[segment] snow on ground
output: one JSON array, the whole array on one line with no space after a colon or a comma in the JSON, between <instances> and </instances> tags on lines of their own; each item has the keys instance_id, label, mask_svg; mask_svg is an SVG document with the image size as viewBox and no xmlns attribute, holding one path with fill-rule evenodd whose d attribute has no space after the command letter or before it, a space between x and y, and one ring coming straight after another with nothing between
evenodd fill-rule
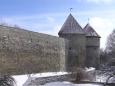
<instances>
[{"instance_id":1,"label":"snow on ground","mask_svg":"<svg viewBox=\"0 0 115 86\"><path fill-rule=\"evenodd\" d=\"M95 69L96 68L92 67L87 68L86 66L85 70L88 72L89 71L95 71Z\"/></svg>"},{"instance_id":2,"label":"snow on ground","mask_svg":"<svg viewBox=\"0 0 115 86\"><path fill-rule=\"evenodd\" d=\"M65 82L50 82L52 83L48 83L44 85L41 86L73 86L75 85L69 82L63 83Z\"/></svg>"},{"instance_id":3,"label":"snow on ground","mask_svg":"<svg viewBox=\"0 0 115 86\"><path fill-rule=\"evenodd\" d=\"M30 76L28 75L17 75L11 76L15 79L17 86L23 86L23 85L26 81L28 78L29 77L36 77L34 78L39 77L46 77L50 76L63 75L68 73L66 72L49 72L45 73L39 73L31 74Z\"/></svg>"},{"instance_id":4,"label":"snow on ground","mask_svg":"<svg viewBox=\"0 0 115 86\"><path fill-rule=\"evenodd\" d=\"M90 84L73 84L69 82L50 82L52 83L48 83L44 85L40 85L43 86L101 86L103 85Z\"/></svg>"},{"instance_id":5,"label":"snow on ground","mask_svg":"<svg viewBox=\"0 0 115 86\"><path fill-rule=\"evenodd\" d=\"M97 75L96 77L96 81L94 82L106 82L107 76L103 75Z\"/></svg>"},{"instance_id":6,"label":"snow on ground","mask_svg":"<svg viewBox=\"0 0 115 86\"><path fill-rule=\"evenodd\" d=\"M16 85L18 86L22 86L26 81L28 78L28 76L26 75L14 75L16 76L12 76L15 80L16 81Z\"/></svg>"},{"instance_id":7,"label":"snow on ground","mask_svg":"<svg viewBox=\"0 0 115 86\"><path fill-rule=\"evenodd\" d=\"M31 77L44 77L53 76L60 75L69 74L66 72L48 72L46 73L40 73L32 74Z\"/></svg>"},{"instance_id":8,"label":"snow on ground","mask_svg":"<svg viewBox=\"0 0 115 86\"><path fill-rule=\"evenodd\" d=\"M23 85L27 80L29 77L36 78L40 77L44 77L53 76L60 75L69 74L66 72L49 72L45 73L38 73L27 75L14 75L13 78L15 79L17 86L23 86ZM43 86L102 86L100 85L86 84L73 84L69 82L51 82L53 83L48 83L44 85L40 85ZM96 81L100 81L98 82L103 81L105 80L102 80L106 78L101 76L96 76ZM95 71L95 68L92 67L84 69L88 72L91 71ZM101 77L101 78L100 79L100 77Z\"/></svg>"}]
</instances>

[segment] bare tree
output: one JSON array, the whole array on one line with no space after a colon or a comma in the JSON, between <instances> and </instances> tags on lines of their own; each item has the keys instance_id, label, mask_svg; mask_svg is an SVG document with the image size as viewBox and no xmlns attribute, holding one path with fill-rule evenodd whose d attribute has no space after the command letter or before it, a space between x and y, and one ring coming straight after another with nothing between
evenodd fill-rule
<instances>
[{"instance_id":1,"label":"bare tree","mask_svg":"<svg viewBox=\"0 0 115 86\"><path fill-rule=\"evenodd\" d=\"M101 66L107 64L110 58L108 58L108 54L105 50L101 49L100 50L100 63L99 61L100 65L98 66Z\"/></svg>"},{"instance_id":2,"label":"bare tree","mask_svg":"<svg viewBox=\"0 0 115 86\"><path fill-rule=\"evenodd\" d=\"M104 86L106 86L107 83L110 83L108 82L112 79L110 78L115 78L115 28L109 36L108 35L106 47L104 51L102 50L100 50L100 59L102 64L105 64L104 67L101 68L102 73L107 77L106 82Z\"/></svg>"},{"instance_id":3,"label":"bare tree","mask_svg":"<svg viewBox=\"0 0 115 86\"><path fill-rule=\"evenodd\" d=\"M114 29L107 39L106 50L108 52L115 52L115 29Z\"/></svg>"}]
</instances>

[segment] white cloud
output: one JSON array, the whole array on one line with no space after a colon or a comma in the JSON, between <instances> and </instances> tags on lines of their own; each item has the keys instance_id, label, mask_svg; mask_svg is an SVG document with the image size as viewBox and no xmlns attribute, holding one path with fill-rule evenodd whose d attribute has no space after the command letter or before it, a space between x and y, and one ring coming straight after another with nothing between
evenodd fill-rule
<instances>
[{"instance_id":1,"label":"white cloud","mask_svg":"<svg viewBox=\"0 0 115 86\"><path fill-rule=\"evenodd\" d=\"M58 36L58 33L61 27L61 25L56 25L54 28L54 34L52 34Z\"/></svg>"},{"instance_id":2,"label":"white cloud","mask_svg":"<svg viewBox=\"0 0 115 86\"><path fill-rule=\"evenodd\" d=\"M43 16L39 15L24 16L13 16L0 18L0 23L5 23L11 26L17 25L18 26L25 29L38 32L43 33L44 33L57 36L58 34L58 33L60 26L60 22L58 18L57 20L57 15L48 14L50 15L45 14L47 15L41 15ZM60 17L60 14L59 15Z\"/></svg>"},{"instance_id":3,"label":"white cloud","mask_svg":"<svg viewBox=\"0 0 115 86\"><path fill-rule=\"evenodd\" d=\"M87 0L87 2L91 2L98 3L110 3L114 0Z\"/></svg>"},{"instance_id":4,"label":"white cloud","mask_svg":"<svg viewBox=\"0 0 115 86\"><path fill-rule=\"evenodd\" d=\"M52 17L47 17L47 20L52 23L56 22L54 21L56 20Z\"/></svg>"},{"instance_id":5,"label":"white cloud","mask_svg":"<svg viewBox=\"0 0 115 86\"><path fill-rule=\"evenodd\" d=\"M89 22L90 22L91 25L97 32L101 37L101 47L104 48L105 48L106 41L107 39L106 40L107 37L111 32L113 30L114 24L108 19L97 17L92 17Z\"/></svg>"},{"instance_id":6,"label":"white cloud","mask_svg":"<svg viewBox=\"0 0 115 86\"><path fill-rule=\"evenodd\" d=\"M89 3L94 3L98 4L102 3L109 4L113 2L115 0L77 0L75 1L82 2L80 1L85 2L85 1Z\"/></svg>"}]
</instances>

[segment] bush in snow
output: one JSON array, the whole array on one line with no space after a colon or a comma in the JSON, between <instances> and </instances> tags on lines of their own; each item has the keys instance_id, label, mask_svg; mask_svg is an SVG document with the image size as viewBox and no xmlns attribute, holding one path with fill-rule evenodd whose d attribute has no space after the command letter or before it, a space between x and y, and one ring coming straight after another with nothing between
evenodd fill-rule
<instances>
[{"instance_id":1,"label":"bush in snow","mask_svg":"<svg viewBox=\"0 0 115 86\"><path fill-rule=\"evenodd\" d=\"M14 86L15 84L15 82L13 78L9 75L1 75L0 78L0 86Z\"/></svg>"}]
</instances>

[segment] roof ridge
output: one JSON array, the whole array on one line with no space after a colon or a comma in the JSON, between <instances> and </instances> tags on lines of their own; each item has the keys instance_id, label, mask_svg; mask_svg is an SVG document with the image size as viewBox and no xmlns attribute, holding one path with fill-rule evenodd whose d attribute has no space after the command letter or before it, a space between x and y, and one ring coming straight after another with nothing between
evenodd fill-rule
<instances>
[{"instance_id":1,"label":"roof ridge","mask_svg":"<svg viewBox=\"0 0 115 86\"><path fill-rule=\"evenodd\" d=\"M68 33L75 34L84 34L84 30L82 28L76 20L72 15L71 12L62 26L58 34L64 34L62 33L66 34Z\"/></svg>"},{"instance_id":2,"label":"roof ridge","mask_svg":"<svg viewBox=\"0 0 115 86\"><path fill-rule=\"evenodd\" d=\"M84 28L83 30L85 31L87 37L88 36L100 37L100 35L94 30L92 26L88 23Z\"/></svg>"}]
</instances>

